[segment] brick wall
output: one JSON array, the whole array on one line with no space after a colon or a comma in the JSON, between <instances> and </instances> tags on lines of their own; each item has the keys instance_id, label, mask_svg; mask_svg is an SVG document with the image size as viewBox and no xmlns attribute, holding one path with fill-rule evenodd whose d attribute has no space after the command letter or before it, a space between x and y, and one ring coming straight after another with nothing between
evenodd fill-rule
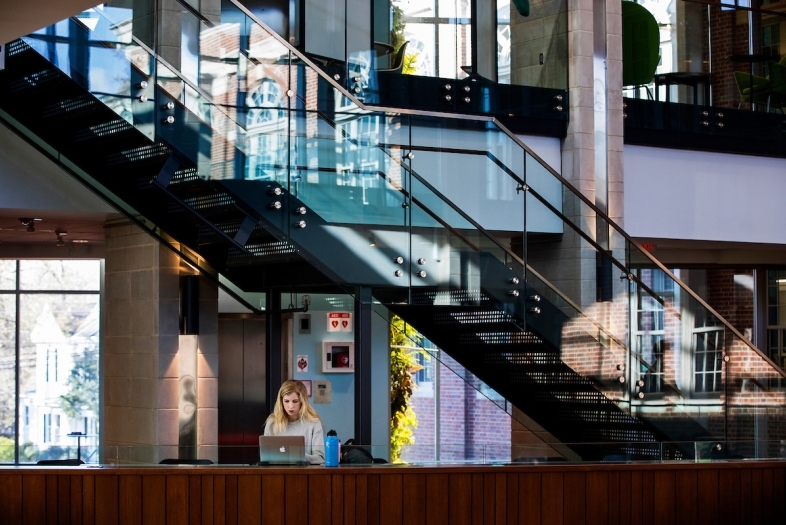
<instances>
[{"instance_id":1,"label":"brick wall","mask_svg":"<svg viewBox=\"0 0 786 525\"><path fill-rule=\"evenodd\" d=\"M740 96L733 75L734 71L750 72L749 64L735 62L725 59L731 55L748 54L748 28L746 11L721 11L719 7L712 6L710 10L710 20L709 24L712 37L712 61L711 65L712 77L713 106L720 107L737 108L740 101ZM744 103L743 108L748 105Z\"/></svg>"},{"instance_id":2,"label":"brick wall","mask_svg":"<svg viewBox=\"0 0 786 525\"><path fill-rule=\"evenodd\" d=\"M498 406L477 392L463 377L466 373L463 367L443 352L440 356L442 363L432 358L434 385L433 395L424 395L420 391L412 397L412 405L418 420L418 426L414 433L416 443L402 452L402 460L415 462L431 461L456 462L493 459L503 461L510 461L511 433L511 417Z\"/></svg>"}]
</instances>

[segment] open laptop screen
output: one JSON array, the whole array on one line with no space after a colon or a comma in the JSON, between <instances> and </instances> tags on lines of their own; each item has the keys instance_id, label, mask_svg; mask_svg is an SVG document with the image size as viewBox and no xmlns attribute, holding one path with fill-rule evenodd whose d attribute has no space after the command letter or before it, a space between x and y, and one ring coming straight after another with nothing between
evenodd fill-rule
<instances>
[{"instance_id":1,"label":"open laptop screen","mask_svg":"<svg viewBox=\"0 0 786 525\"><path fill-rule=\"evenodd\" d=\"M291 465L306 464L305 457L305 438L302 436L271 436L261 435L259 438L259 446L260 464L274 464Z\"/></svg>"}]
</instances>

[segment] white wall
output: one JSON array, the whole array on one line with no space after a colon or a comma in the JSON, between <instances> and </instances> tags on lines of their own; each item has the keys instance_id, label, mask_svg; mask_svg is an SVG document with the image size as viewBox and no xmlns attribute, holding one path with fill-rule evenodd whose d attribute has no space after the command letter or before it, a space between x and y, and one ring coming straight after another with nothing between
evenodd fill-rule
<instances>
[{"instance_id":1,"label":"white wall","mask_svg":"<svg viewBox=\"0 0 786 525\"><path fill-rule=\"evenodd\" d=\"M0 208L39 210L51 210L61 212L72 212L82 214L100 214L116 216L116 211L70 175L64 171L7 128L0 125L0 194Z\"/></svg>"},{"instance_id":2,"label":"white wall","mask_svg":"<svg viewBox=\"0 0 786 525\"><path fill-rule=\"evenodd\" d=\"M632 237L786 244L786 206L783 199L786 194L786 160L782 159L625 145L624 153L624 206L625 228Z\"/></svg>"}]
</instances>

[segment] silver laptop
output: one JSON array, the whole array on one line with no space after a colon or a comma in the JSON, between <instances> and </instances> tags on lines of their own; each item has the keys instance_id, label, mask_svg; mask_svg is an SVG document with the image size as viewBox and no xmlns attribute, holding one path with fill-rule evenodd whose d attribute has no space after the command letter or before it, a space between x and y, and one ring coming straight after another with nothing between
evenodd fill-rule
<instances>
[{"instance_id":1,"label":"silver laptop","mask_svg":"<svg viewBox=\"0 0 786 525\"><path fill-rule=\"evenodd\" d=\"M306 464L305 455L305 438L302 436L273 436L259 435L259 446L260 464L265 464L296 465Z\"/></svg>"}]
</instances>

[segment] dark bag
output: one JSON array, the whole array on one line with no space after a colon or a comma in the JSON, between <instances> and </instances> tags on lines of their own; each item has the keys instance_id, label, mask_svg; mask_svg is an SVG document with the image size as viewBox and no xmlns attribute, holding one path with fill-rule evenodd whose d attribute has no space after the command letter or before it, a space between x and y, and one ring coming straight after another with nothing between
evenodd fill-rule
<instances>
[{"instance_id":1,"label":"dark bag","mask_svg":"<svg viewBox=\"0 0 786 525\"><path fill-rule=\"evenodd\" d=\"M374 459L372 455L366 448L354 444L354 439L350 439L345 443L341 445L341 453L340 464L370 464L374 462Z\"/></svg>"}]
</instances>

